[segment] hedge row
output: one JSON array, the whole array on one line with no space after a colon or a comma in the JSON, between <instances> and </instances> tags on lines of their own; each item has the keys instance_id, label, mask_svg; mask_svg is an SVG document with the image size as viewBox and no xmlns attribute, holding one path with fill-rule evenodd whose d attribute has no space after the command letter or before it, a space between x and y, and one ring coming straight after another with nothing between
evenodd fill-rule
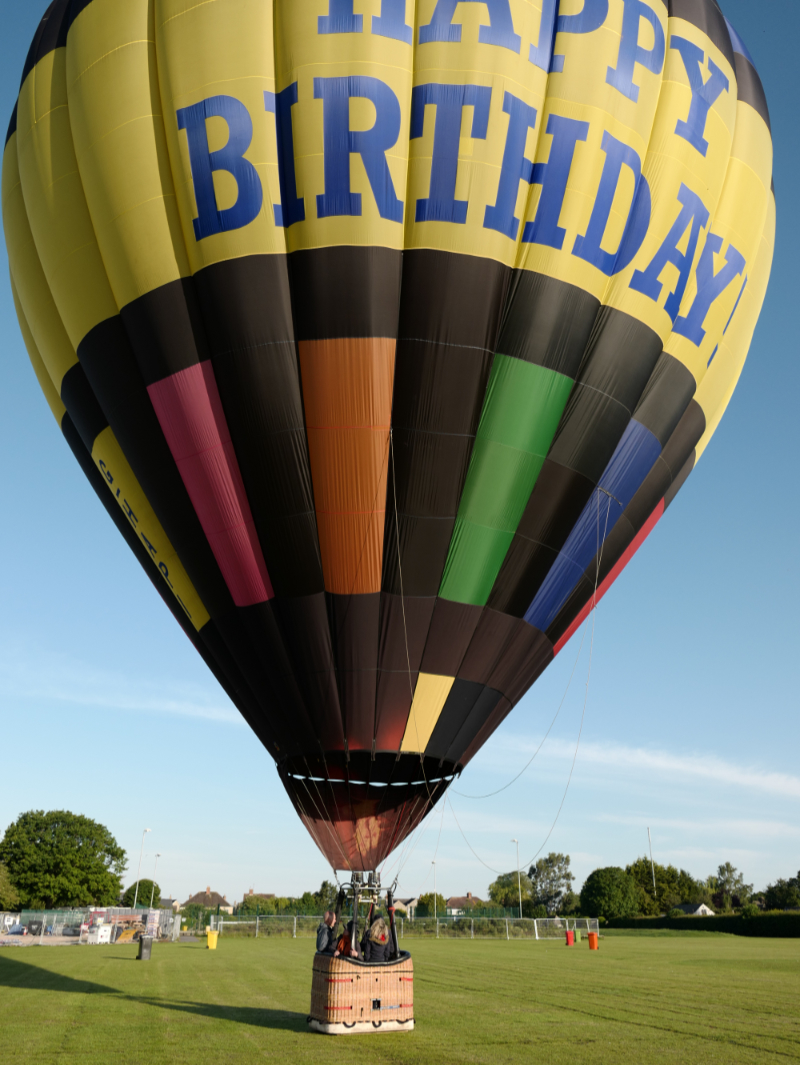
<instances>
[{"instance_id":1,"label":"hedge row","mask_svg":"<svg viewBox=\"0 0 800 1065\"><path fill-rule=\"evenodd\" d=\"M611 929L664 929L720 932L737 935L782 938L800 938L800 913L784 913L780 914L745 917L737 915L706 917L695 917L687 916L679 918L658 917L622 918L609 919L605 926Z\"/></svg>"}]
</instances>

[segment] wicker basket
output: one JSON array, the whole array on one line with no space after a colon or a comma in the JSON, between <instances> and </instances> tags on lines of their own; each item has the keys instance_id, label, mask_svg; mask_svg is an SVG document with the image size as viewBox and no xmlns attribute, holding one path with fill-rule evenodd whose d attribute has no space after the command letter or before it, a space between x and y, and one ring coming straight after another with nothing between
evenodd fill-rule
<instances>
[{"instance_id":1,"label":"wicker basket","mask_svg":"<svg viewBox=\"0 0 800 1065\"><path fill-rule=\"evenodd\" d=\"M317 953L314 957L311 1002L308 1024L312 1030L328 1034L352 1034L369 1032L410 1031L414 1028L413 1007L413 965L409 952L401 952L398 961L373 964L354 959Z\"/></svg>"}]
</instances>

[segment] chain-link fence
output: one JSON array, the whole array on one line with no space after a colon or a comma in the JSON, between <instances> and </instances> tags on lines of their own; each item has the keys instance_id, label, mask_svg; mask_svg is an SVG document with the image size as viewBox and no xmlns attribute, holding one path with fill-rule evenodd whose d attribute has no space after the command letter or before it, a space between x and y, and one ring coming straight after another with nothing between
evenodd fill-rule
<instances>
[{"instance_id":1,"label":"chain-link fence","mask_svg":"<svg viewBox=\"0 0 800 1065\"><path fill-rule=\"evenodd\" d=\"M564 938L566 931L599 932L598 919L580 918L552 918L544 919L447 917L437 918L397 919L398 938L523 939L539 940ZM322 916L279 916L275 915L236 917L221 915L210 917L210 927L224 936L251 938L275 936L290 938L314 938Z\"/></svg>"},{"instance_id":2,"label":"chain-link fence","mask_svg":"<svg viewBox=\"0 0 800 1065\"><path fill-rule=\"evenodd\" d=\"M52 941L52 938L77 940L83 943L108 943L132 941L144 933L155 938L174 938L175 928L180 929L180 917L171 910L137 908L111 907L99 909L22 910L14 924L3 930L8 934L22 934Z\"/></svg>"}]
</instances>

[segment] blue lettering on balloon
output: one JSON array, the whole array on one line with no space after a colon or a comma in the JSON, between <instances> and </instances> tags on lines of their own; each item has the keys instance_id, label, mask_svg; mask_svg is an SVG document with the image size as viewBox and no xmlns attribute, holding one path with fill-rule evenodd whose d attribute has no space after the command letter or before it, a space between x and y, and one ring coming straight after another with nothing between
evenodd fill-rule
<instances>
[{"instance_id":1,"label":"blue lettering on balloon","mask_svg":"<svg viewBox=\"0 0 800 1065\"><path fill-rule=\"evenodd\" d=\"M634 102L638 102L639 88L633 81L636 64L640 65L658 75L662 70L665 56L665 37L663 28L656 14L644 0L623 0L624 6L622 33L616 68L608 67L605 81ZM643 19L651 25L654 35L654 43L652 49L645 49L638 44L641 23Z\"/></svg>"},{"instance_id":2,"label":"blue lettering on balloon","mask_svg":"<svg viewBox=\"0 0 800 1065\"><path fill-rule=\"evenodd\" d=\"M275 113L276 119L277 150L281 203L273 205L275 225L288 228L295 223L305 219L304 199L297 196L291 108L297 102L298 94L297 81L277 94L268 91L264 92L265 111Z\"/></svg>"},{"instance_id":3,"label":"blue lettering on balloon","mask_svg":"<svg viewBox=\"0 0 800 1065\"><path fill-rule=\"evenodd\" d=\"M607 155L590 221L585 235L577 237L573 246L573 254L596 267L609 277L620 272L628 266L638 252L646 236L651 214L651 202L649 186L641 171L641 161L634 149L615 138L607 131L603 133L602 149ZM617 252L607 252L601 246L624 165L633 175L634 190L623 236Z\"/></svg>"},{"instance_id":4,"label":"blue lettering on balloon","mask_svg":"<svg viewBox=\"0 0 800 1065\"><path fill-rule=\"evenodd\" d=\"M531 183L543 186L534 220L525 224L522 237L523 243L535 243L561 249L567 231L558 224L577 143L587 140L589 123L550 113L546 132L553 137L547 164L539 162L533 166Z\"/></svg>"},{"instance_id":5,"label":"blue lettering on balloon","mask_svg":"<svg viewBox=\"0 0 800 1065\"><path fill-rule=\"evenodd\" d=\"M329 14L318 16L318 33L322 35L342 33L361 33L363 29L363 15L354 15L353 6L353 0L329 0Z\"/></svg>"},{"instance_id":6,"label":"blue lettering on balloon","mask_svg":"<svg viewBox=\"0 0 800 1065\"><path fill-rule=\"evenodd\" d=\"M530 44L529 55L529 61L540 69L546 72L550 71L555 35L556 16L558 5L558 0L543 0L543 4L538 39L538 44Z\"/></svg>"},{"instance_id":7,"label":"blue lettering on balloon","mask_svg":"<svg viewBox=\"0 0 800 1065\"><path fill-rule=\"evenodd\" d=\"M371 29L373 34L395 39L410 45L413 39L413 30L405 21L406 0L382 0L381 13L372 17ZM363 29L363 16L354 14L354 0L329 0L329 14L318 17L318 33L322 35L342 33L361 33Z\"/></svg>"},{"instance_id":8,"label":"blue lettering on balloon","mask_svg":"<svg viewBox=\"0 0 800 1065\"><path fill-rule=\"evenodd\" d=\"M456 85L432 83L414 87L412 94L410 139L422 137L426 105L435 106L436 110L429 196L416 201L415 221L441 221L466 224L468 200L455 200L459 145L463 108L473 106L471 137L486 140L492 88L472 85Z\"/></svg>"},{"instance_id":9,"label":"blue lettering on balloon","mask_svg":"<svg viewBox=\"0 0 800 1065\"><path fill-rule=\"evenodd\" d=\"M648 267L643 271L635 271L630 283L631 288L647 296L656 303L660 299L663 287L660 276L665 267L670 263L679 270L679 278L676 287L666 301L665 310L673 322L677 318L694 259L700 234L709 221L709 212L698 195L682 183L677 197L681 207L678 217ZM686 253L681 252L678 246L688 228L690 232Z\"/></svg>"},{"instance_id":10,"label":"blue lettering on balloon","mask_svg":"<svg viewBox=\"0 0 800 1065\"><path fill-rule=\"evenodd\" d=\"M411 26L406 24L405 19L406 0L382 0L381 14L372 17L372 33L378 35L398 40L410 45L413 41L413 31Z\"/></svg>"},{"instance_id":11,"label":"blue lettering on balloon","mask_svg":"<svg viewBox=\"0 0 800 1065\"><path fill-rule=\"evenodd\" d=\"M509 0L438 0L429 24L419 28L419 43L446 42L460 42L462 29L460 24L453 25L452 21L459 3L481 2L487 8L490 21L490 26L481 25L479 32L479 42L506 48L518 54L521 50L521 37L515 32L509 4Z\"/></svg>"},{"instance_id":12,"label":"blue lettering on balloon","mask_svg":"<svg viewBox=\"0 0 800 1065\"><path fill-rule=\"evenodd\" d=\"M685 316L678 317L674 324L674 332L684 336L697 346L701 344L706 334L704 327L705 319L712 305L722 294L737 276L742 274L746 265L744 256L730 243L725 256L726 262L718 272L714 273L714 256L721 252L723 241L722 237L709 232L696 271L697 292L693 303Z\"/></svg>"},{"instance_id":13,"label":"blue lettering on balloon","mask_svg":"<svg viewBox=\"0 0 800 1065\"><path fill-rule=\"evenodd\" d=\"M403 219L403 203L397 198L385 153L396 144L400 132L401 112L399 101L388 85L376 78L365 76L314 78L314 98L323 100L323 136L325 193L316 196L318 218L347 215L358 216L362 214L361 195L350 191L350 154L360 154L381 217L401 223ZM374 104L376 112L375 122L371 129L363 131L351 131L349 102L353 98L366 98Z\"/></svg>"},{"instance_id":14,"label":"blue lettering on balloon","mask_svg":"<svg viewBox=\"0 0 800 1065\"><path fill-rule=\"evenodd\" d=\"M705 57L703 50L685 38L674 36L670 38L670 48L676 50L680 53L689 81L692 93L691 104L687 120L678 120L675 130L676 134L689 142L702 156L706 156L709 145L704 136L709 112L711 108L723 92L729 91L729 80L709 55L707 60L709 72L709 79L704 81L702 69Z\"/></svg>"},{"instance_id":15,"label":"blue lettering on balloon","mask_svg":"<svg viewBox=\"0 0 800 1065\"><path fill-rule=\"evenodd\" d=\"M608 0L584 0L584 5L581 11L572 15L558 15L554 33L587 34L594 32L603 25L608 15ZM553 72L562 72L564 68L564 55L553 55L549 70Z\"/></svg>"},{"instance_id":16,"label":"blue lettering on balloon","mask_svg":"<svg viewBox=\"0 0 800 1065\"><path fill-rule=\"evenodd\" d=\"M197 242L212 235L246 226L258 216L263 202L262 186L256 169L244 156L251 143L253 131L252 121L246 108L238 99L224 95L218 95L177 111L178 128L186 130L198 217L192 221ZM233 206L221 211L217 207L213 176L217 171L226 171L234 177L238 190L237 199ZM221 117L228 125L229 137L225 146L213 152L209 151L206 120L213 117Z\"/></svg>"},{"instance_id":17,"label":"blue lettering on balloon","mask_svg":"<svg viewBox=\"0 0 800 1065\"><path fill-rule=\"evenodd\" d=\"M536 127L537 109L505 91L502 110L510 116L495 205L486 206L484 218L484 228L495 230L516 241L520 221L514 213L521 180L531 184L534 164L524 155L528 130Z\"/></svg>"}]
</instances>

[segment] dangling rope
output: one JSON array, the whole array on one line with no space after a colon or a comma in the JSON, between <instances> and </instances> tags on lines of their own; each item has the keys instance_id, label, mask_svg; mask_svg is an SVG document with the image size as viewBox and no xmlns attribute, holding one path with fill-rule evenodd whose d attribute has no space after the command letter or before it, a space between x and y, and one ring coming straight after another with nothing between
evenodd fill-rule
<instances>
[{"instance_id":1,"label":"dangling rope","mask_svg":"<svg viewBox=\"0 0 800 1065\"><path fill-rule=\"evenodd\" d=\"M567 783L556 815L548 833L543 842L535 854L525 865L530 866L544 848L556 826L565 802L575 767L583 729L587 704L593 652L596 618L596 611L597 595L602 558L606 538L611 501L613 499L622 507L620 501L598 485L597 524L597 535L598 539L596 554L597 560L595 584L591 604L592 628L589 659L580 726L574 754ZM599 535L600 513L600 495L601 490L610 498L607 507L606 518L602 542Z\"/></svg>"},{"instance_id":2,"label":"dangling rope","mask_svg":"<svg viewBox=\"0 0 800 1065\"><path fill-rule=\"evenodd\" d=\"M577 654L563 695L556 712L542 740L532 756L519 773L506 784L492 792L481 795L474 795L450 789L456 794L462 797L479 800L495 796L508 789L525 773L537 756L547 739L559 716L569 691L582 651L588 626L588 618L583 628L583 632Z\"/></svg>"},{"instance_id":3,"label":"dangling rope","mask_svg":"<svg viewBox=\"0 0 800 1065\"><path fill-rule=\"evenodd\" d=\"M556 816L541 846L530 860L522 864L530 866L539 855L554 831L564 805L574 771L585 719L591 670L596 618L597 595L602 559L607 532L611 499L622 508L622 503L609 492L598 485L597 524L596 574L591 603L592 629L587 677L579 732L568 779ZM460 832L470 850L479 862L492 872L501 875L499 871L485 863L470 844L459 823L451 800L450 807ZM502 788L485 796L464 796L472 798L483 798L500 793L522 775L538 753L555 721L555 717L548 731L531 759L521 772L515 778ZM609 498L602 540L600 538L600 491ZM566 691L557 713L556 718L566 697ZM572 673L574 673L580 653L580 649ZM586 626L584 626L584 635L581 641L581 649L585 636Z\"/></svg>"}]
</instances>

